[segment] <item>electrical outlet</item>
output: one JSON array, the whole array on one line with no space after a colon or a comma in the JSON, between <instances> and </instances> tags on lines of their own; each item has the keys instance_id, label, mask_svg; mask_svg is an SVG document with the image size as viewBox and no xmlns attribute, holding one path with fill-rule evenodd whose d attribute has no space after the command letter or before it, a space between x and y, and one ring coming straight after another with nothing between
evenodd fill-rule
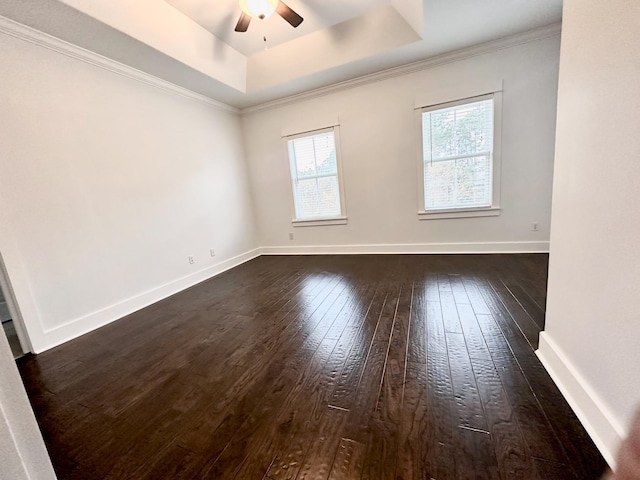
<instances>
[{"instance_id":1,"label":"electrical outlet","mask_svg":"<svg viewBox=\"0 0 640 480\"><path fill-rule=\"evenodd\" d=\"M189 264L193 264L195 263L195 259L193 255L189 255L188 258Z\"/></svg>"},{"instance_id":2,"label":"electrical outlet","mask_svg":"<svg viewBox=\"0 0 640 480\"><path fill-rule=\"evenodd\" d=\"M210 251L210 255L211 257L215 257L215 249L211 248Z\"/></svg>"},{"instance_id":3,"label":"electrical outlet","mask_svg":"<svg viewBox=\"0 0 640 480\"><path fill-rule=\"evenodd\" d=\"M539 229L539 224L537 222L533 222L535 223L532 223L532 227L531 230L534 231L538 231Z\"/></svg>"},{"instance_id":4,"label":"electrical outlet","mask_svg":"<svg viewBox=\"0 0 640 480\"><path fill-rule=\"evenodd\" d=\"M289 240L294 240L294 233L292 232L290 233L289 234Z\"/></svg>"}]
</instances>

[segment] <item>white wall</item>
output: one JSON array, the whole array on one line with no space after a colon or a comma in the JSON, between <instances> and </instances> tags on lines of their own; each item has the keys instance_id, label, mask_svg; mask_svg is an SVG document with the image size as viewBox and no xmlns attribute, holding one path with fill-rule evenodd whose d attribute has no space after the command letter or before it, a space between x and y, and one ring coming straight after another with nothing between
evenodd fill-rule
<instances>
[{"instance_id":1,"label":"white wall","mask_svg":"<svg viewBox=\"0 0 640 480\"><path fill-rule=\"evenodd\" d=\"M541 339L540 354L546 365L610 463L621 436L625 434L634 409L640 405L640 317L637 306L640 281L640 210L637 197L640 187L640 3L635 0L604 2L597 0L565 0L564 7L560 71L548 302L546 330Z\"/></svg>"},{"instance_id":2,"label":"white wall","mask_svg":"<svg viewBox=\"0 0 640 480\"><path fill-rule=\"evenodd\" d=\"M0 57L3 63L0 78L0 248L35 351L40 351L116 319L250 257L257 246L238 113L146 84L8 35L0 34ZM195 255L196 263L190 266L187 255ZM216 258L209 256L209 248L215 248Z\"/></svg>"},{"instance_id":3,"label":"white wall","mask_svg":"<svg viewBox=\"0 0 640 480\"><path fill-rule=\"evenodd\" d=\"M559 35L469 58L384 80L337 91L321 96L243 114L243 124L260 240L267 253L387 251L521 251L546 250L549 232L559 49ZM503 80L502 216L494 217L419 221L417 216L418 200L417 161L420 143L414 107L417 100L440 102L483 92L486 85L494 85ZM304 129L329 117L339 117L348 225L337 226L291 227L290 183L282 130ZM539 223L539 231L531 232L532 222ZM294 232L295 240L289 241L289 232Z\"/></svg>"}]
</instances>

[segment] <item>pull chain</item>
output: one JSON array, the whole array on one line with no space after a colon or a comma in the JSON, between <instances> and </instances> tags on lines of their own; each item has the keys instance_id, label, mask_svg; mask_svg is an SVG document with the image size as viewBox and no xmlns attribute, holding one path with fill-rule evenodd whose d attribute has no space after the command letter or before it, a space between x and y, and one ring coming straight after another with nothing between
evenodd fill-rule
<instances>
[{"instance_id":1,"label":"pull chain","mask_svg":"<svg viewBox=\"0 0 640 480\"><path fill-rule=\"evenodd\" d=\"M266 37L264 20L263 19L260 23L260 27L263 35L263 42L265 52L267 49L268 51L267 37Z\"/></svg>"}]
</instances>

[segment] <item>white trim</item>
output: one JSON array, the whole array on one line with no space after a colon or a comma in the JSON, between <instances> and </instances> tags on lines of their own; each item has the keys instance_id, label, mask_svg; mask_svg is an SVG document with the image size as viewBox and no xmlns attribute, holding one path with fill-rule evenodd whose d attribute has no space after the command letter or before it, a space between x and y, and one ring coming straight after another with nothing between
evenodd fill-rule
<instances>
[{"instance_id":1,"label":"white trim","mask_svg":"<svg viewBox=\"0 0 640 480\"><path fill-rule=\"evenodd\" d=\"M444 162L455 160L459 160L478 157L483 156L489 156L493 153L489 150L487 151L480 151L468 154L458 155L445 157L441 157L433 159L429 162L433 163ZM423 112L424 114L424 109Z\"/></svg>"},{"instance_id":2,"label":"white trim","mask_svg":"<svg viewBox=\"0 0 640 480\"><path fill-rule=\"evenodd\" d=\"M74 319L62 325L44 331L45 346L41 346L33 353L39 353L71 340L110 323L186 289L257 257L260 255L260 249L256 248L206 268L151 289L117 303L108 306L79 318Z\"/></svg>"},{"instance_id":3,"label":"white trim","mask_svg":"<svg viewBox=\"0 0 640 480\"><path fill-rule=\"evenodd\" d=\"M418 97L414 100L414 109L418 109L424 111L429 111L441 108L445 106L455 106L459 104L463 104L480 97L488 97L493 93L503 91L503 79L495 79L487 81L480 79L474 79L473 84L451 85L447 85L437 91L421 92ZM451 99L459 99L453 101Z\"/></svg>"},{"instance_id":4,"label":"white trim","mask_svg":"<svg viewBox=\"0 0 640 480\"><path fill-rule=\"evenodd\" d=\"M334 92L353 88L416 72L441 65L560 35L562 23L556 23L514 35L461 49L356 78L256 105L240 109L195 92L131 67L12 20L0 15L0 32L112 72L161 89L196 100L226 111L243 114L274 108L303 100L324 96Z\"/></svg>"},{"instance_id":5,"label":"white trim","mask_svg":"<svg viewBox=\"0 0 640 480\"><path fill-rule=\"evenodd\" d=\"M536 353L544 366L575 413L592 439L604 458L611 467L615 469L615 453L622 440L626 435L624 429L615 421L613 416L596 393L587 383L546 331L540 333L539 348Z\"/></svg>"},{"instance_id":6,"label":"white trim","mask_svg":"<svg viewBox=\"0 0 640 480\"><path fill-rule=\"evenodd\" d=\"M16 331L19 341L20 346L22 350L22 354L32 353L33 349L24 325L22 314L17 303L13 289L0 251L0 289L2 289L3 295Z\"/></svg>"},{"instance_id":7,"label":"white trim","mask_svg":"<svg viewBox=\"0 0 640 480\"><path fill-rule=\"evenodd\" d=\"M256 105L240 109L242 115L280 107L285 105L328 95L337 92L410 74L442 65L485 54L560 35L561 31L561 23L555 23L521 33L428 58L423 60L388 69L342 82L335 83L329 86L319 88Z\"/></svg>"},{"instance_id":8,"label":"white trim","mask_svg":"<svg viewBox=\"0 0 640 480\"><path fill-rule=\"evenodd\" d=\"M86 49L62 40L0 15L0 32L13 37L47 49L128 78L160 89L184 97L189 98L219 109L239 114L239 109L164 80Z\"/></svg>"},{"instance_id":9,"label":"white trim","mask_svg":"<svg viewBox=\"0 0 640 480\"><path fill-rule=\"evenodd\" d=\"M549 253L549 242L519 241L521 242L490 242L456 243L403 244L370 244L336 245L283 246L273 246L261 247L261 254L266 255L307 255L352 254L471 254L494 253Z\"/></svg>"},{"instance_id":10,"label":"white trim","mask_svg":"<svg viewBox=\"0 0 640 480\"><path fill-rule=\"evenodd\" d=\"M499 208L501 200L502 145L503 119L503 91L496 91L494 95L494 146L492 158L492 208Z\"/></svg>"},{"instance_id":11,"label":"white trim","mask_svg":"<svg viewBox=\"0 0 640 480\"><path fill-rule=\"evenodd\" d=\"M338 217L319 219L297 220L292 220L292 226L295 227L321 226L330 225L343 225L347 224L347 216L343 217Z\"/></svg>"},{"instance_id":12,"label":"white trim","mask_svg":"<svg viewBox=\"0 0 640 480\"><path fill-rule=\"evenodd\" d=\"M340 125L339 117L332 117L319 120L316 118L308 118L310 115L305 115L303 119L299 119L292 125L284 126L281 131L281 135L283 138L300 136L314 132L323 130L327 130Z\"/></svg>"},{"instance_id":13,"label":"white trim","mask_svg":"<svg viewBox=\"0 0 640 480\"><path fill-rule=\"evenodd\" d=\"M499 216L502 210L498 207L488 207L486 208L464 209L456 209L436 211L436 210L418 212L418 216L420 220L452 219L457 218L487 217L492 216Z\"/></svg>"},{"instance_id":14,"label":"white trim","mask_svg":"<svg viewBox=\"0 0 640 480\"><path fill-rule=\"evenodd\" d=\"M286 135L284 133L281 137L287 141L294 140L300 138L318 135L320 135L324 133L335 132L336 127L340 127L338 123L335 124L311 129L297 130L293 132Z\"/></svg>"}]
</instances>

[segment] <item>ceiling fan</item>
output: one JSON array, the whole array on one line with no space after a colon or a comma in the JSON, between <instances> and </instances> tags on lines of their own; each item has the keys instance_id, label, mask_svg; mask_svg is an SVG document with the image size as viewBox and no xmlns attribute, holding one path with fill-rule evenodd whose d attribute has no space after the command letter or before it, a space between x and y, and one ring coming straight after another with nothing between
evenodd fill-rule
<instances>
[{"instance_id":1,"label":"ceiling fan","mask_svg":"<svg viewBox=\"0 0 640 480\"><path fill-rule=\"evenodd\" d=\"M302 17L280 0L238 0L242 11L235 29L236 32L246 32L252 18L263 20L267 18L275 12L295 28L299 26L304 21Z\"/></svg>"}]
</instances>

